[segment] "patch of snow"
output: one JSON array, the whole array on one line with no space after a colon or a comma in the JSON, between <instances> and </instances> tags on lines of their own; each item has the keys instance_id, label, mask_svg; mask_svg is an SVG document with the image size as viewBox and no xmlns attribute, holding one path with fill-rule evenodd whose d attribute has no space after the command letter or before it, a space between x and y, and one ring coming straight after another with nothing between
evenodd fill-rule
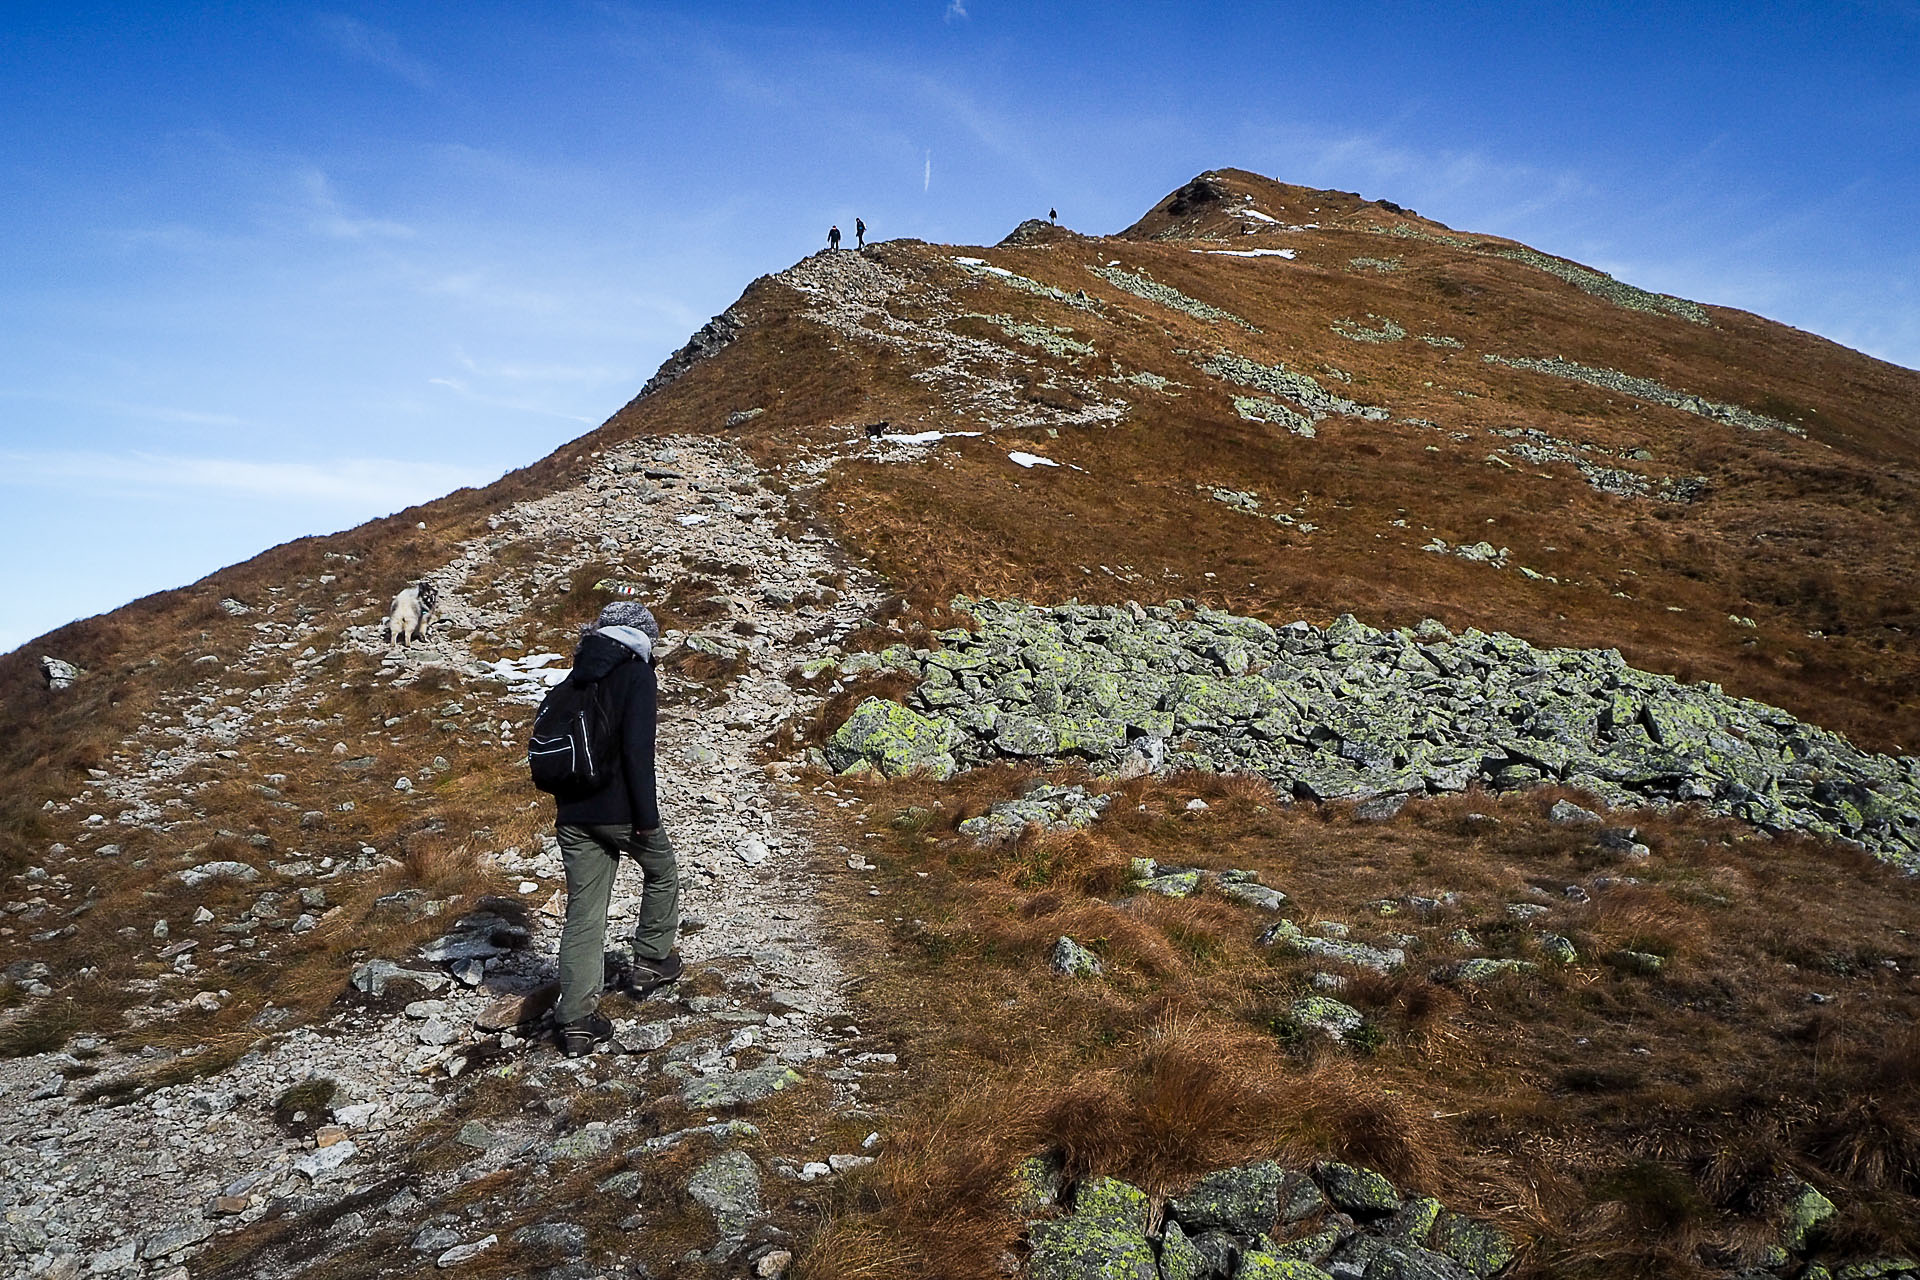
<instances>
[{"instance_id":1,"label":"patch of snow","mask_svg":"<svg viewBox=\"0 0 1920 1280\"><path fill-rule=\"evenodd\" d=\"M489 664L494 674L509 686L509 697L528 702L539 702L546 690L561 683L570 673L570 667L549 668L549 664L564 661L563 655L555 653L537 653L514 659L501 659Z\"/></svg>"},{"instance_id":2,"label":"patch of snow","mask_svg":"<svg viewBox=\"0 0 1920 1280\"><path fill-rule=\"evenodd\" d=\"M1011 277L1015 275L1010 270L987 263L984 259L968 257L956 257L952 260L957 264L968 268L1004 277Z\"/></svg>"},{"instance_id":3,"label":"patch of snow","mask_svg":"<svg viewBox=\"0 0 1920 1280\"><path fill-rule=\"evenodd\" d=\"M877 437L884 442L905 445L922 445L931 444L950 437L980 437L983 433L979 431L960 431L946 432L931 430L912 434L889 433Z\"/></svg>"},{"instance_id":4,"label":"patch of snow","mask_svg":"<svg viewBox=\"0 0 1920 1280\"><path fill-rule=\"evenodd\" d=\"M1193 252L1225 256L1248 257L1256 257L1271 256L1292 259L1296 256L1296 249L1284 249L1260 248L1247 250L1193 250Z\"/></svg>"},{"instance_id":5,"label":"patch of snow","mask_svg":"<svg viewBox=\"0 0 1920 1280\"><path fill-rule=\"evenodd\" d=\"M1037 465L1052 467L1057 467L1061 464L1053 460L1023 451L1011 451L1008 455L1009 459L1023 468L1030 469Z\"/></svg>"},{"instance_id":6,"label":"patch of snow","mask_svg":"<svg viewBox=\"0 0 1920 1280\"><path fill-rule=\"evenodd\" d=\"M698 513L691 513L677 517L677 523L685 527L691 527L707 523L712 519L709 515Z\"/></svg>"},{"instance_id":7,"label":"patch of snow","mask_svg":"<svg viewBox=\"0 0 1920 1280\"><path fill-rule=\"evenodd\" d=\"M1277 224L1279 220L1261 211L1248 207L1242 207L1229 211L1235 216L1250 218L1263 222Z\"/></svg>"}]
</instances>

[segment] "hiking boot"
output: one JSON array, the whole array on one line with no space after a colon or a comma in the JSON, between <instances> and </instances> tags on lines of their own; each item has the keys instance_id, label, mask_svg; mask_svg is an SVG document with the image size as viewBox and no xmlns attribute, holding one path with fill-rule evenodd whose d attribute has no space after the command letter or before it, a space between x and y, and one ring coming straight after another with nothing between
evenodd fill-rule
<instances>
[{"instance_id":1,"label":"hiking boot","mask_svg":"<svg viewBox=\"0 0 1920 1280\"><path fill-rule=\"evenodd\" d=\"M558 1045L567 1058L576 1058L590 1054L601 1044L609 1042L613 1036L613 1025L607 1018L597 1013L591 1013L582 1018L557 1027L556 1036Z\"/></svg>"},{"instance_id":2,"label":"hiking boot","mask_svg":"<svg viewBox=\"0 0 1920 1280\"><path fill-rule=\"evenodd\" d=\"M685 969L679 952L675 951L660 959L636 959L628 963L622 972L620 985L623 992L632 996L642 996L681 977Z\"/></svg>"}]
</instances>

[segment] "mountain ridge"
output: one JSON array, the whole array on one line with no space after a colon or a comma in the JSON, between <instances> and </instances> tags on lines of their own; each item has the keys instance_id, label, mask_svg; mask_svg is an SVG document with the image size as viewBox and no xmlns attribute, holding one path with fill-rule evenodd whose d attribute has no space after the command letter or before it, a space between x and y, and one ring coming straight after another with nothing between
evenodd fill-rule
<instances>
[{"instance_id":1,"label":"mountain ridge","mask_svg":"<svg viewBox=\"0 0 1920 1280\"><path fill-rule=\"evenodd\" d=\"M1458 232L1394 205L1223 170L1199 174L1114 237L1029 222L989 248L896 241L818 254L752 282L598 429L509 475L332 536L302 539L0 655L0 874L9 900L0 927L0 1086L20 1109L0 1134L15 1160L0 1256L24 1268L236 1275L406 1274L471 1245L474 1274L649 1267L713 1274L983 1274L1048 1258L1044 1223L1101 1174L1167 1205L1198 1177L1258 1159L1355 1161L1509 1233L1519 1274L1734 1274L1801 1184L1833 1195L1835 1263L1910 1249L1920 1102L1900 1075L1913 1005L1912 883L1847 846L1587 789L1549 757L1465 791L1425 781L1374 811L1336 787L1317 801L1151 726L1138 769L1096 752L1023 751L952 776L873 777L840 735L862 706L1021 706L1068 694L1124 628L1078 634L1090 661L1043 646L974 654L1005 601L1184 625L1327 628L1325 637L1506 634L1769 703L1890 761L1915 745L1920 376L1740 311L1654 294L1512 241ZM622 1052L570 1073L541 1055L512 1004L543 976L559 872L515 754L531 698L599 603L638 594L668 628L661 752L697 915L686 988L622 1011ZM148 1190L177 1222L132 1232L84 1204L148 1157L99 1151L123 1115L146 1116L176 1165ZM449 618L426 646L391 652L376 637L387 595L423 575L439 585ZM1037 1149L1058 1192L1015 1212L1005 1181ZM1777 1098L1781 1125L1740 1138L1719 1115ZM1047 971L1062 939L1099 962L1084 982ZM41 654L78 666L71 688L48 689ZM1274 1078L1309 1099L1296 1116L1275 1104ZM986 689L957 678L1013 656ZM1169 1266L1161 1236L1124 1246ZM1804 1232L1773 1271L1813 1258ZM1351 963L1400 951L1390 974ZM1820 1021L1838 989L1849 1021Z\"/></svg>"}]
</instances>

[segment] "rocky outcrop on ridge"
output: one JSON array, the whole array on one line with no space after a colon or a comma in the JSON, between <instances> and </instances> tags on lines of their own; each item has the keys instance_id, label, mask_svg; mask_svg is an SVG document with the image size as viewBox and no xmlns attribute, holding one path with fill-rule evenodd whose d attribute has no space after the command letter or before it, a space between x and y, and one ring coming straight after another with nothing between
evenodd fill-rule
<instances>
[{"instance_id":1,"label":"rocky outcrop on ridge","mask_svg":"<svg viewBox=\"0 0 1920 1280\"><path fill-rule=\"evenodd\" d=\"M874 699L861 704L825 747L825 762L840 771L869 767L893 776L921 767L940 773L995 759L1077 757L1104 771L1122 770L1166 747L1169 767L1260 772L1302 798L1322 800L1561 783L1583 787L1618 807L1690 802L1761 827L1853 841L1909 871L1920 869L1920 758L1874 755L1769 705L1629 667L1616 650L1538 649L1516 636L1470 630L1456 636L1431 620L1416 630L1379 631L1345 614L1325 630L1300 621L1283 627L1206 608L1057 606L960 600L978 627L939 632L940 650L891 647L877 661L920 680L906 706Z\"/></svg>"}]
</instances>

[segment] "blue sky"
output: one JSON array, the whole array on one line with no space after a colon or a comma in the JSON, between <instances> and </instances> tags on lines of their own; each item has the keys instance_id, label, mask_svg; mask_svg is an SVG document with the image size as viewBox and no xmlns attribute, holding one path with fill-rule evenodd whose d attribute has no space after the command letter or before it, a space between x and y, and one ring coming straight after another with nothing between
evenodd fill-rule
<instances>
[{"instance_id":1,"label":"blue sky","mask_svg":"<svg viewBox=\"0 0 1920 1280\"><path fill-rule=\"evenodd\" d=\"M762 273L783 268L862 215L875 235L985 244L1051 205L1082 231L1117 231L1194 173L1225 165L1394 200L1461 228L1506 234L1659 290L1753 310L1913 368L1920 360L1920 0L1812 4L1024 3L984 0L848 4L51 4L15 0L0 11L0 650L306 533L331 531L529 462L608 417L690 331Z\"/></svg>"}]
</instances>

